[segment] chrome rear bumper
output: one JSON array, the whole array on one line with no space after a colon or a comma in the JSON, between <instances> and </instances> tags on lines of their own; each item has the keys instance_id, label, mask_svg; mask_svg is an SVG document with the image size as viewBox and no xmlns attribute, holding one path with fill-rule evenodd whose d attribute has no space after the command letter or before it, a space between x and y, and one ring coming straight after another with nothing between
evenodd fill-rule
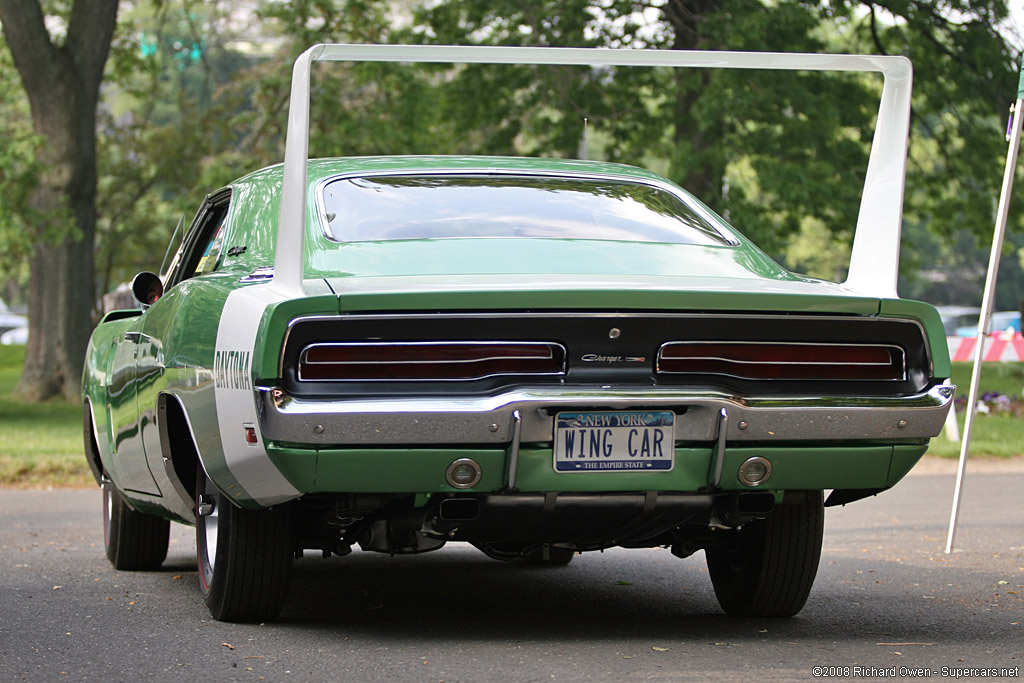
<instances>
[{"instance_id":1,"label":"chrome rear bumper","mask_svg":"<svg viewBox=\"0 0 1024 683\"><path fill-rule=\"evenodd\" d=\"M679 414L675 428L676 441L708 442L717 440L721 410L728 412L725 440L732 442L755 441L815 441L931 438L942 430L956 387L939 385L917 395L901 397L776 397L740 398L724 393L622 387L610 388L578 387L520 389L485 397L391 398L352 400L295 398L277 387L258 387L256 396L263 437L270 441L318 446L372 446L457 444L502 445L511 443L519 416L522 443L552 441L554 415L561 410L604 410L673 409Z\"/></svg>"}]
</instances>

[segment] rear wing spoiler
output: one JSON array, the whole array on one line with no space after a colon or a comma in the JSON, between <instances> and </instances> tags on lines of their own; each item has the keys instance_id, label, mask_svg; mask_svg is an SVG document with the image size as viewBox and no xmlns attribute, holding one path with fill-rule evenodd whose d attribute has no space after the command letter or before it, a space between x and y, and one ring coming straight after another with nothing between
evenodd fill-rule
<instances>
[{"instance_id":1,"label":"rear wing spoiler","mask_svg":"<svg viewBox=\"0 0 1024 683\"><path fill-rule=\"evenodd\" d=\"M273 287L284 296L298 296L303 292L311 65L315 61L364 61L422 63L467 63L741 69L873 72L883 74L883 87L855 232L848 277L843 286L856 294L884 298L896 298L904 187L911 106L912 66L908 58L893 56L744 52L525 47L374 45L317 44L297 57L293 69L286 137L281 203Z\"/></svg>"}]
</instances>

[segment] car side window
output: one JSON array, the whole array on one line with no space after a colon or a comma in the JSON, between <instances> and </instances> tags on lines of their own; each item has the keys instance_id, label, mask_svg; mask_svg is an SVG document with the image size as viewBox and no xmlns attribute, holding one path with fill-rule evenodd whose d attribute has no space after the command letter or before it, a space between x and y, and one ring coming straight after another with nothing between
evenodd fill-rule
<instances>
[{"instance_id":1,"label":"car side window","mask_svg":"<svg viewBox=\"0 0 1024 683\"><path fill-rule=\"evenodd\" d=\"M218 264L224 237L224 223L223 218L216 227L213 236L208 242L201 258L193 274L196 275L204 274L215 270Z\"/></svg>"},{"instance_id":2,"label":"car side window","mask_svg":"<svg viewBox=\"0 0 1024 683\"><path fill-rule=\"evenodd\" d=\"M230 192L226 191L209 197L200 208L190 230L170 267L165 289L189 278L214 271L219 264L226 231L225 225L230 205Z\"/></svg>"}]
</instances>

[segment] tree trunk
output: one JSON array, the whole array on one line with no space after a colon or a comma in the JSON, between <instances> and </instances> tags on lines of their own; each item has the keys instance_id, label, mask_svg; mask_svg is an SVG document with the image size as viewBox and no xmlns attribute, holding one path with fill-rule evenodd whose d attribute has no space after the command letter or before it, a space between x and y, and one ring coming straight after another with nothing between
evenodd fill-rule
<instances>
[{"instance_id":1,"label":"tree trunk","mask_svg":"<svg viewBox=\"0 0 1024 683\"><path fill-rule=\"evenodd\" d=\"M697 101L711 87L712 69L675 69L673 73L676 87L675 99L674 138L676 149L672 156L670 175L684 187L699 197L714 210L719 211L723 203L723 191L724 159L713 151L720 148L721 125L711 127L699 120L694 111ZM663 14L673 31L673 50L697 50L718 49L702 35L701 24L708 15L722 9L722 0L669 0L662 7Z\"/></svg>"},{"instance_id":2,"label":"tree trunk","mask_svg":"<svg viewBox=\"0 0 1024 683\"><path fill-rule=\"evenodd\" d=\"M33 231L34 252L30 259L29 338L24 369L17 391L28 400L42 400L58 394L76 402L79 398L82 365L92 323L94 291L93 270L96 182L96 111L99 88L116 20L118 0L75 0L63 45L54 46L44 24L38 0L0 0L0 22L31 106L35 132L44 140L37 154L45 170L30 203L45 218Z\"/></svg>"}]
</instances>

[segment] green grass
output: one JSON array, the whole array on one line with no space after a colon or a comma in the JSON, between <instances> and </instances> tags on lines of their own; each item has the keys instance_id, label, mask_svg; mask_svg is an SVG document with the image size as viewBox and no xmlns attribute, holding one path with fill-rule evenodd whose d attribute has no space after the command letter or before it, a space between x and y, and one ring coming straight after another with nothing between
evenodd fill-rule
<instances>
[{"instance_id":1,"label":"green grass","mask_svg":"<svg viewBox=\"0 0 1024 683\"><path fill-rule=\"evenodd\" d=\"M12 393L21 373L25 350L24 346L0 346L0 485L13 486L68 486L95 485L83 453L81 409L79 403L56 400L39 403L26 403Z\"/></svg>"},{"instance_id":2,"label":"green grass","mask_svg":"<svg viewBox=\"0 0 1024 683\"><path fill-rule=\"evenodd\" d=\"M81 427L81 409L78 403L56 400L38 404L25 403L12 393L20 376L25 349L19 346L0 346L0 486L81 486L95 484L83 454ZM992 415L977 417L971 447L971 456L1014 457L1024 453L1024 418ZM1024 363L988 363L983 366L981 392L997 392L1019 398L1024 394ZM961 446L941 435L932 440L929 454L944 457L957 457ZM971 369L970 363L953 363L953 380L958 386L958 397L968 394ZM962 434L964 415L961 410L958 419Z\"/></svg>"},{"instance_id":3,"label":"green grass","mask_svg":"<svg viewBox=\"0 0 1024 683\"><path fill-rule=\"evenodd\" d=\"M1010 457L1019 456L1024 452L1024 418L1007 415L979 415L974 422L970 448L970 456ZM978 395L995 392L1012 397L1018 401L1024 400L1024 363L983 363ZM972 369L971 362L957 362L953 364L952 382L957 385L957 396L966 398L969 392ZM943 457L959 457L960 443L949 440L943 433L931 441L928 454ZM966 414L964 405L959 405L957 416L959 428L962 437Z\"/></svg>"},{"instance_id":4,"label":"green grass","mask_svg":"<svg viewBox=\"0 0 1024 683\"><path fill-rule=\"evenodd\" d=\"M973 425L969 456L973 457L977 456L1006 458L1020 456L1024 451L1024 419L1001 416L989 416L979 415ZM943 433L931 440L927 455L952 458L959 457L961 444L950 440ZM958 412L958 421L961 438L963 433L965 414Z\"/></svg>"}]
</instances>

